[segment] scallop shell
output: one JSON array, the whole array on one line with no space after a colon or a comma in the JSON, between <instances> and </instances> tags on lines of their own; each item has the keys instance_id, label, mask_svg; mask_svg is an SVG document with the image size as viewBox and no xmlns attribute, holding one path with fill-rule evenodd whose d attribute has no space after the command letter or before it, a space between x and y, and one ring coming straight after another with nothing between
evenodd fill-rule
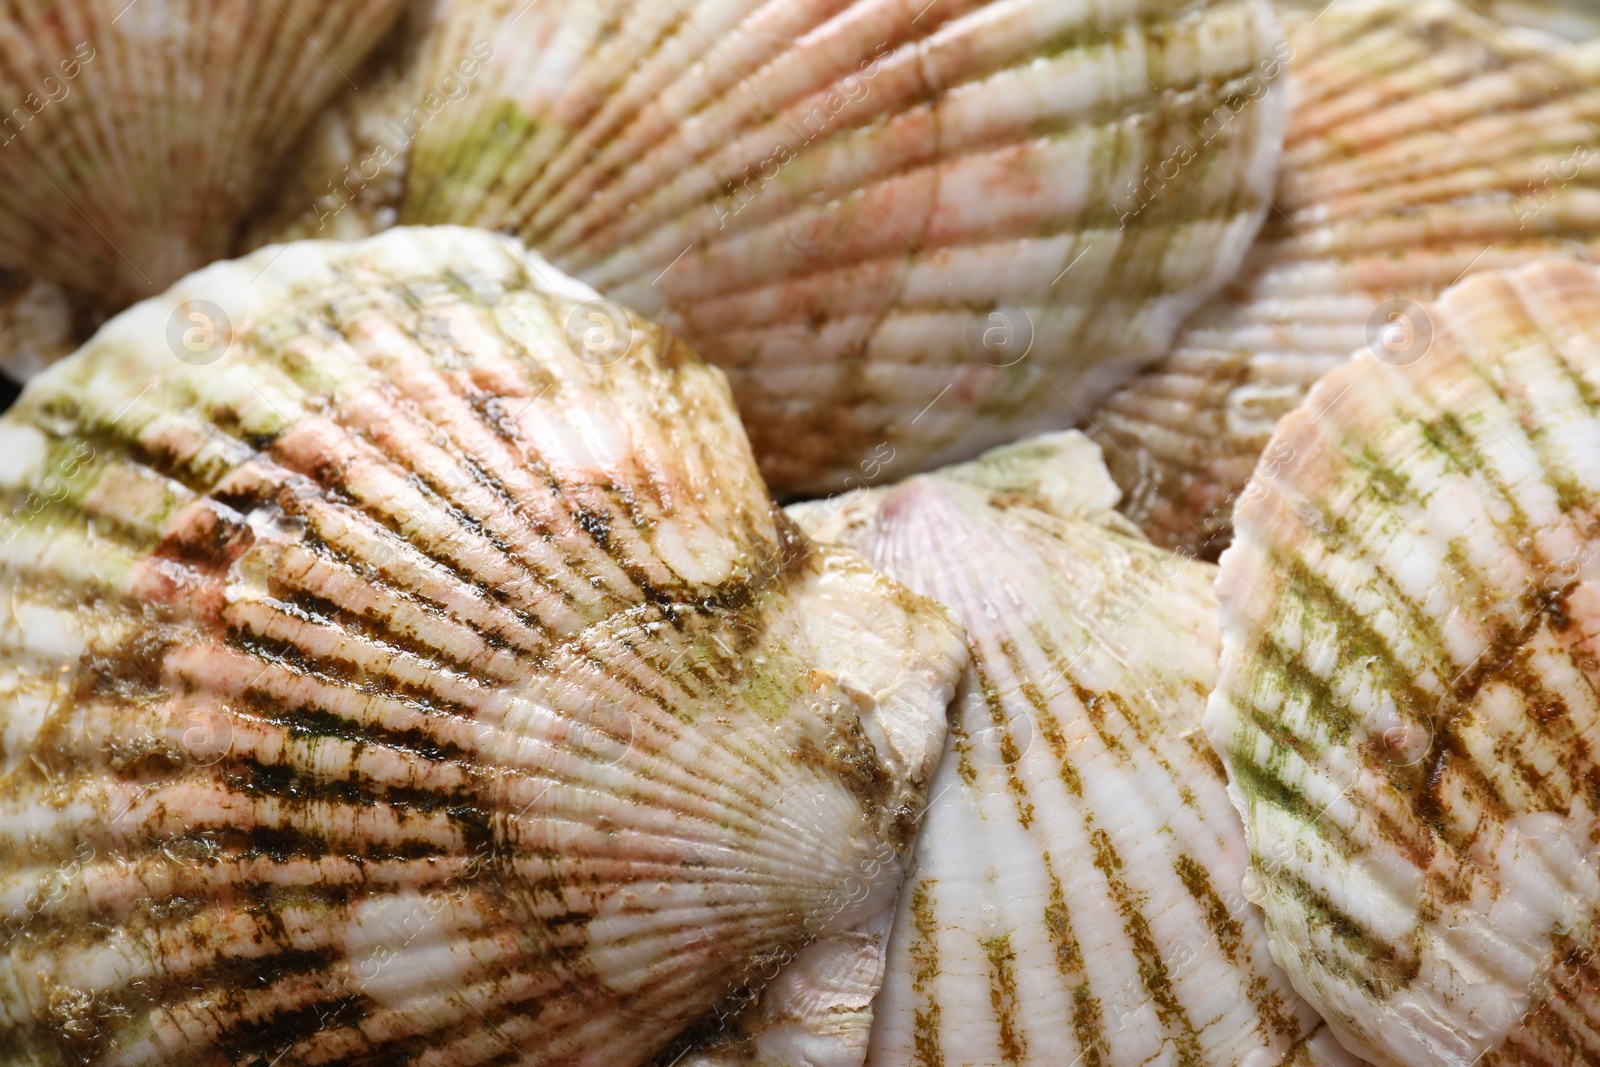
<instances>
[{"instance_id":1,"label":"scallop shell","mask_svg":"<svg viewBox=\"0 0 1600 1067\"><path fill-rule=\"evenodd\" d=\"M967 627L972 662L958 689L951 735L918 840L916 864L901 898L868 1063L874 1067L1190 1064L1199 1067L1353 1064L1270 958L1264 925L1240 888L1247 857L1242 827L1228 800L1223 769L1200 730L1200 716L1217 671L1219 647L1211 567L1152 547L1112 510L1118 495L1092 442L1068 432L997 450L978 462L840 500L795 506L790 512L820 538L856 546L888 573L955 608Z\"/></svg>"},{"instance_id":2,"label":"scallop shell","mask_svg":"<svg viewBox=\"0 0 1600 1067\"><path fill-rule=\"evenodd\" d=\"M1345 0L1283 17L1291 48L1289 95L1294 100L1274 212L1239 279L1188 322L1168 357L1112 397L1089 418L1125 496L1124 509L1156 542L1214 557L1229 537L1232 507L1279 419L1298 405L1314 381L1366 345L1388 346L1387 359L1411 358L1404 321L1423 303L1470 271L1510 267L1558 252L1591 257L1600 240L1600 50L1509 39L1502 28L1450 0Z\"/></svg>"},{"instance_id":3,"label":"scallop shell","mask_svg":"<svg viewBox=\"0 0 1600 1067\"><path fill-rule=\"evenodd\" d=\"M4 0L0 8L0 189L0 264L73 286L115 308L159 292L180 276L231 251L241 219L265 189L273 168L325 102L351 83L347 75L392 26L402 0L61 0L52 4Z\"/></svg>"},{"instance_id":4,"label":"scallop shell","mask_svg":"<svg viewBox=\"0 0 1600 1067\"><path fill-rule=\"evenodd\" d=\"M1446 293L1428 313L1434 339L1425 359L1400 368L1364 354L1327 376L1272 437L1282 462L1258 470L1238 512L1236 541L1222 559L1223 669L1205 726L1225 760L1245 823L1276 956L1349 1047L1378 1065L1573 1066L1600 1062L1600 952L1599 781L1596 641L1600 572L1600 271L1557 259L1471 278Z\"/></svg>"},{"instance_id":5,"label":"scallop shell","mask_svg":"<svg viewBox=\"0 0 1600 1067\"><path fill-rule=\"evenodd\" d=\"M943 739L945 708L965 659L959 629L943 610L880 576L850 552L809 544L767 499L723 379L662 329L621 313L512 242L482 230L398 229L359 244L301 243L208 268L111 321L82 351L36 378L0 425L5 523L0 532L0 1060L15 1065L405 1064L630 1067L776 972L827 980L809 950L879 951L914 824ZM571 331L608 308L619 342L602 360ZM866 1041L817 1028L813 1048Z\"/></svg>"},{"instance_id":6,"label":"scallop shell","mask_svg":"<svg viewBox=\"0 0 1600 1067\"><path fill-rule=\"evenodd\" d=\"M264 233L276 239L383 222L387 210L366 183L405 167L404 193L391 211L401 222L477 224L511 232L621 303L662 319L728 373L767 479L782 493L832 490L963 458L1035 428L1068 424L1166 347L1182 319L1235 272L1264 214L1282 134L1277 25L1265 0L1120 0L1088 6L1061 0L745 0L699 7L658 0L526 4L523 0L460 0L440 6L397 90L334 116L312 137L302 178L286 192Z\"/></svg>"}]
</instances>

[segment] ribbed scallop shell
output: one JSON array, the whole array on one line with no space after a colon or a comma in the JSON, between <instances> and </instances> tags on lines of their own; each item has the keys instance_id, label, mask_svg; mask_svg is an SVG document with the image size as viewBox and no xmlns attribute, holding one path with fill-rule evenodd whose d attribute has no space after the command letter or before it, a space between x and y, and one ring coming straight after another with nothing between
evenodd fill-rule
<instances>
[{"instance_id":1,"label":"ribbed scallop shell","mask_svg":"<svg viewBox=\"0 0 1600 1067\"><path fill-rule=\"evenodd\" d=\"M622 315L631 349L603 365L569 334L595 294L485 230L399 230L356 244L304 243L209 268L113 320L82 351L36 378L0 426L5 516L0 553L0 1060L14 1065L479 1064L620 1067L643 1063L727 997L795 969L814 975L809 949L828 944L876 957L964 654L958 629L942 610L878 575L847 551L810 545L767 500L722 378L661 329ZM866 1042L861 1033L810 1032L815 1047Z\"/></svg>"},{"instance_id":2,"label":"ribbed scallop shell","mask_svg":"<svg viewBox=\"0 0 1600 1067\"><path fill-rule=\"evenodd\" d=\"M240 221L266 187L280 158L334 93L355 84L347 76L392 25L403 0L61 0L49 3L3 0L0 9L0 264L77 288L115 308L159 293L178 277L231 251Z\"/></svg>"},{"instance_id":3,"label":"ribbed scallop shell","mask_svg":"<svg viewBox=\"0 0 1600 1067\"><path fill-rule=\"evenodd\" d=\"M1503 29L1455 0L1342 0L1283 15L1291 47L1289 94L1293 101L1274 213L1239 279L1187 323L1169 356L1094 410L1089 419L1125 494L1124 509L1156 542L1212 555L1226 545L1233 504L1279 419L1299 403L1314 380L1382 336L1391 313L1409 311L1388 301L1425 302L1470 271L1509 267L1558 251L1587 258L1600 243L1600 50L1509 38ZM1402 338L1391 358L1411 358Z\"/></svg>"},{"instance_id":4,"label":"ribbed scallop shell","mask_svg":"<svg viewBox=\"0 0 1600 1067\"><path fill-rule=\"evenodd\" d=\"M933 785L890 946L889 971L874 1019L871 1067L1032 1067L1170 1065L1205 1067L1353 1064L1269 956L1264 925L1240 888L1247 857L1242 829L1227 796L1223 770L1200 730L1200 714L1217 672L1218 646L1212 566L1186 561L1148 544L1112 510L1118 496L1093 444L1071 432L997 450L978 462L860 495L790 509L819 535L858 547L887 572L956 609L967 627L972 663L957 692L951 739Z\"/></svg>"},{"instance_id":5,"label":"ribbed scallop shell","mask_svg":"<svg viewBox=\"0 0 1600 1067\"><path fill-rule=\"evenodd\" d=\"M1379 1064L1575 1067L1600 1062L1600 969L1599 771L1600 495L1600 271L1558 259L1467 279L1429 310L1434 340L1425 358L1402 369L1363 355L1326 377L1272 437L1281 462L1252 478L1219 579L1224 623L1223 674L1206 713L1206 729L1228 763L1277 957L1350 1048Z\"/></svg>"},{"instance_id":6,"label":"ribbed scallop shell","mask_svg":"<svg viewBox=\"0 0 1600 1067\"><path fill-rule=\"evenodd\" d=\"M406 167L398 220L483 225L518 234L560 266L630 307L661 318L728 373L766 477L781 492L830 490L958 459L1041 426L1069 424L1144 363L1165 350L1182 318L1234 273L1262 218L1275 171L1285 105L1276 91L1278 30L1265 0L1113 0L1088 6L1065 0L747 0L694 4L655 0L458 0L440 6L397 89L335 115L312 137L303 179L286 191L267 233L274 239L385 221L372 190Z\"/></svg>"}]
</instances>

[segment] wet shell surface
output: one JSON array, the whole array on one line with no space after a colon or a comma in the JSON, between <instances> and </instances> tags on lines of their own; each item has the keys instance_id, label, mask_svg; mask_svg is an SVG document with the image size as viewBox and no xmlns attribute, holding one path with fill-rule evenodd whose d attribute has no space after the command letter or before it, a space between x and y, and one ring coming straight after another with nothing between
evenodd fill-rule
<instances>
[{"instance_id":1,"label":"wet shell surface","mask_svg":"<svg viewBox=\"0 0 1600 1067\"><path fill-rule=\"evenodd\" d=\"M393 25L402 0L63 0L51 3L4 0L0 7L0 238L0 264L74 287L115 309L157 294L185 273L229 253L241 220L265 188L279 159L336 91L352 86L346 75Z\"/></svg>"},{"instance_id":2,"label":"wet shell surface","mask_svg":"<svg viewBox=\"0 0 1600 1067\"><path fill-rule=\"evenodd\" d=\"M660 318L728 374L766 477L780 494L832 490L964 458L1032 429L1069 424L1168 345L1182 319L1235 272L1266 211L1282 135L1279 29L1265 0L1119 0L1087 6L1066 0L958 0L928 5L889 0L750 0L699 6L652 0L527 4L522 0L454 0L418 22L418 41L393 90L339 109L310 137L301 179L285 190L260 239L354 231L391 220L488 226L519 235L564 269L639 312Z\"/></svg>"},{"instance_id":3,"label":"wet shell surface","mask_svg":"<svg viewBox=\"0 0 1600 1067\"><path fill-rule=\"evenodd\" d=\"M1089 417L1124 495L1124 509L1156 542L1213 556L1227 543L1235 499L1259 459L1278 419L1295 408L1315 380L1370 344L1391 362L1416 358L1428 342L1412 319L1416 308L1471 271L1509 267L1554 253L1591 257L1600 240L1600 49L1510 39L1504 29L1452 0L1342 0L1283 16L1291 48L1289 94L1293 101L1275 209L1239 278L1188 322L1169 356L1112 397Z\"/></svg>"},{"instance_id":4,"label":"wet shell surface","mask_svg":"<svg viewBox=\"0 0 1600 1067\"><path fill-rule=\"evenodd\" d=\"M944 610L884 578L849 551L810 544L768 501L723 379L660 327L630 317L627 349L602 366L566 328L596 296L497 234L448 228L397 229L359 244L305 243L210 267L111 321L83 350L37 377L0 425L0 498L0 1060L9 1065L480 1064L621 1067L647 1062L688 1027L713 1028L766 988L776 1008L746 1035L770 1064L860 1064L884 935L964 654L959 628Z\"/></svg>"},{"instance_id":5,"label":"wet shell surface","mask_svg":"<svg viewBox=\"0 0 1600 1067\"><path fill-rule=\"evenodd\" d=\"M1575 1066L1600 1062L1600 869L1600 788L1597 636L1600 631L1600 271L1557 260L1467 279L1430 308L1434 344L1420 362L1395 368L1366 353L1326 377L1272 437L1286 457L1275 473L1257 472L1238 512L1236 541L1223 558L1219 583L1224 625L1222 678L1206 712L1206 729L1228 764L1277 958L1350 1048L1379 1065Z\"/></svg>"},{"instance_id":6,"label":"wet shell surface","mask_svg":"<svg viewBox=\"0 0 1600 1067\"><path fill-rule=\"evenodd\" d=\"M1154 548L1112 510L1118 495L1092 443L1073 431L998 449L980 461L881 489L790 509L816 536L856 546L886 572L957 610L968 630L972 662L958 689L949 744L937 773L890 944L889 971L874 1022L870 1067L1001 1067L1354 1065L1271 960L1262 919L1240 888L1247 858L1243 830L1227 796L1223 768L1200 730L1200 716L1217 671L1219 640L1211 589L1215 568Z\"/></svg>"}]
</instances>

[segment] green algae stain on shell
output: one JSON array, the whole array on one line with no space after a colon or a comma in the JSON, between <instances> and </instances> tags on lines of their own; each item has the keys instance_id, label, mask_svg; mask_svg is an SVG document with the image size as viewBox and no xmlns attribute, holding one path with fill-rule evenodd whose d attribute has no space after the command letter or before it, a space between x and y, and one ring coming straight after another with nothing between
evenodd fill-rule
<instances>
[{"instance_id":1,"label":"green algae stain on shell","mask_svg":"<svg viewBox=\"0 0 1600 1067\"><path fill-rule=\"evenodd\" d=\"M1206 713L1206 730L1224 757L1251 843L1251 881L1264 906L1278 959L1351 1049L1377 1064L1590 1064L1598 1057L1594 923L1600 915L1600 778L1595 635L1600 541L1600 274L1586 266L1554 260L1467 279L1425 309L1434 337L1423 359L1399 368L1364 354L1324 379L1272 437L1281 462L1252 479L1219 580L1224 622L1223 675Z\"/></svg>"},{"instance_id":2,"label":"green algae stain on shell","mask_svg":"<svg viewBox=\"0 0 1600 1067\"><path fill-rule=\"evenodd\" d=\"M1292 100L1273 211L1238 277L1187 321L1164 358L1108 397L1090 416L1125 498L1123 510L1159 543L1215 558L1230 538L1232 509L1280 418L1296 408L1316 381L1365 345L1380 343L1372 316L1390 301L1426 302L1470 271L1505 269L1556 253L1593 261L1600 252L1600 171L1600 49L1549 39L1517 38L1484 16L1491 6L1451 0L1340 0L1336 3L1288 3L1280 13L1292 53L1284 89Z\"/></svg>"},{"instance_id":3,"label":"green algae stain on shell","mask_svg":"<svg viewBox=\"0 0 1600 1067\"><path fill-rule=\"evenodd\" d=\"M939 607L880 576L849 551L809 544L769 501L722 378L662 328L615 309L628 351L599 363L566 325L599 297L498 234L439 226L343 244L305 242L214 266L115 318L80 352L37 377L0 424L0 697L0 1060L30 1067L303 1063L642 1065L721 1006L780 960L770 995L726 1026L757 1043L776 1019L814 1048L863 1051L880 943L964 655L958 628ZM203 305L227 323L216 360L185 360L168 327ZM795 987L812 995L798 1010L782 993Z\"/></svg>"},{"instance_id":4,"label":"green algae stain on shell","mask_svg":"<svg viewBox=\"0 0 1600 1067\"><path fill-rule=\"evenodd\" d=\"M1354 1063L1270 958L1264 925L1241 886L1249 855L1220 764L1199 733L1204 700L1216 678L1219 646L1211 565L1182 560L1147 543L1115 509L1117 493L1094 444L1080 434L1063 432L995 450L976 461L844 498L791 506L790 513L821 540L855 546L888 573L953 607L967 627L971 661L957 691L951 734L921 825L915 869L900 902L868 1065L872 1067L1047 1067L1068 1063L1111 1065L1153 1062L1213 1067Z\"/></svg>"},{"instance_id":5,"label":"green algae stain on shell","mask_svg":"<svg viewBox=\"0 0 1600 1067\"><path fill-rule=\"evenodd\" d=\"M1065 0L957 0L920 10L897 0L744 0L694 9L665 0L565 0L536 4L485 0L444 4L419 32L393 93L374 95L367 109L392 121L451 76L479 42L491 51L463 98L448 103L400 151L404 182L377 179L388 195L379 208L364 190L307 214L327 183L383 141L385 124L341 109L308 142L307 161L260 229L267 239L319 233L326 216L485 226L516 234L558 266L636 310L662 319L728 375L766 478L782 494L830 491L958 460L1023 433L1072 424L1109 390L1163 351L1183 318L1236 270L1267 209L1288 102L1276 86L1279 31L1267 0L1141 0L1088 7ZM893 468L863 470L876 447L895 449Z\"/></svg>"}]
</instances>

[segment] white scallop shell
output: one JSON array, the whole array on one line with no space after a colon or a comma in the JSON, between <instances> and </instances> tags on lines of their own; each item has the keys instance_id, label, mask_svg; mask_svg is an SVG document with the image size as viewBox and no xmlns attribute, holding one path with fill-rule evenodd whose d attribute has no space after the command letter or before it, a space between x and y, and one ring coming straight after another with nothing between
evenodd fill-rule
<instances>
[{"instance_id":1,"label":"white scallop shell","mask_svg":"<svg viewBox=\"0 0 1600 1067\"><path fill-rule=\"evenodd\" d=\"M1313 382L1367 344L1391 344L1390 358L1405 358L1404 316L1470 271L1509 267L1557 252L1592 257L1600 245L1600 50L1514 39L1471 7L1451 0L1341 0L1282 15L1291 48L1289 95L1293 103L1274 211L1238 280L1187 323L1168 357L1112 396L1089 418L1124 495L1124 509L1156 542L1213 556L1227 543L1234 500L1256 464L1278 419L1298 405Z\"/></svg>"},{"instance_id":2,"label":"white scallop shell","mask_svg":"<svg viewBox=\"0 0 1600 1067\"><path fill-rule=\"evenodd\" d=\"M75 287L114 309L160 292L178 277L231 251L243 216L267 187L273 170L316 113L338 91L354 84L347 76L393 24L403 0L59 0L49 3L2 0L0 12L0 265Z\"/></svg>"},{"instance_id":3,"label":"white scallop shell","mask_svg":"<svg viewBox=\"0 0 1600 1067\"><path fill-rule=\"evenodd\" d=\"M359 244L299 243L208 268L112 320L82 351L35 378L0 430L0 1046L6 1064L183 1067L228 1063L637 1066L768 978L836 985L813 948L875 962L965 650L949 616L841 550L810 545L768 501L723 381L666 331L623 313L508 240L482 230L401 228ZM870 984L851 1017L803 1018L792 1028L841 1064L863 1056ZM617 345L600 351L583 342L607 314Z\"/></svg>"},{"instance_id":4,"label":"white scallop shell","mask_svg":"<svg viewBox=\"0 0 1600 1067\"><path fill-rule=\"evenodd\" d=\"M518 234L560 266L636 310L659 317L728 373L766 476L780 492L828 490L937 465L1044 426L1069 424L1166 346L1185 315L1234 273L1264 214L1282 134L1277 27L1265 0L941 0L740 0L680 4L665 0L456 0L436 6L395 89L335 114L313 135L301 173L262 232L275 239L399 221L479 224ZM399 200L385 200L403 171Z\"/></svg>"},{"instance_id":5,"label":"white scallop shell","mask_svg":"<svg viewBox=\"0 0 1600 1067\"><path fill-rule=\"evenodd\" d=\"M1272 436L1278 462L1258 469L1238 511L1236 540L1222 559L1223 669L1205 718L1241 806L1276 957L1349 1048L1380 1065L1576 1067L1599 1062L1600 772L1600 666L1600 271L1556 260L1468 278L1427 311L1433 343L1419 362L1396 368L1365 353L1327 376Z\"/></svg>"},{"instance_id":6,"label":"white scallop shell","mask_svg":"<svg viewBox=\"0 0 1600 1067\"><path fill-rule=\"evenodd\" d=\"M840 500L793 506L790 512L819 536L858 547L887 572L956 609L967 627L972 662L958 689L950 743L937 773L890 944L889 971L874 1019L871 1067L1029 1067L1171 1065L1221 1067L1352 1063L1269 957L1265 928L1241 884L1247 857L1242 827L1228 800L1223 770L1200 730L1200 715L1218 669L1212 566L1185 560L1147 544L1113 509L1118 496L1092 442L1070 432L998 450L978 462Z\"/></svg>"}]
</instances>

